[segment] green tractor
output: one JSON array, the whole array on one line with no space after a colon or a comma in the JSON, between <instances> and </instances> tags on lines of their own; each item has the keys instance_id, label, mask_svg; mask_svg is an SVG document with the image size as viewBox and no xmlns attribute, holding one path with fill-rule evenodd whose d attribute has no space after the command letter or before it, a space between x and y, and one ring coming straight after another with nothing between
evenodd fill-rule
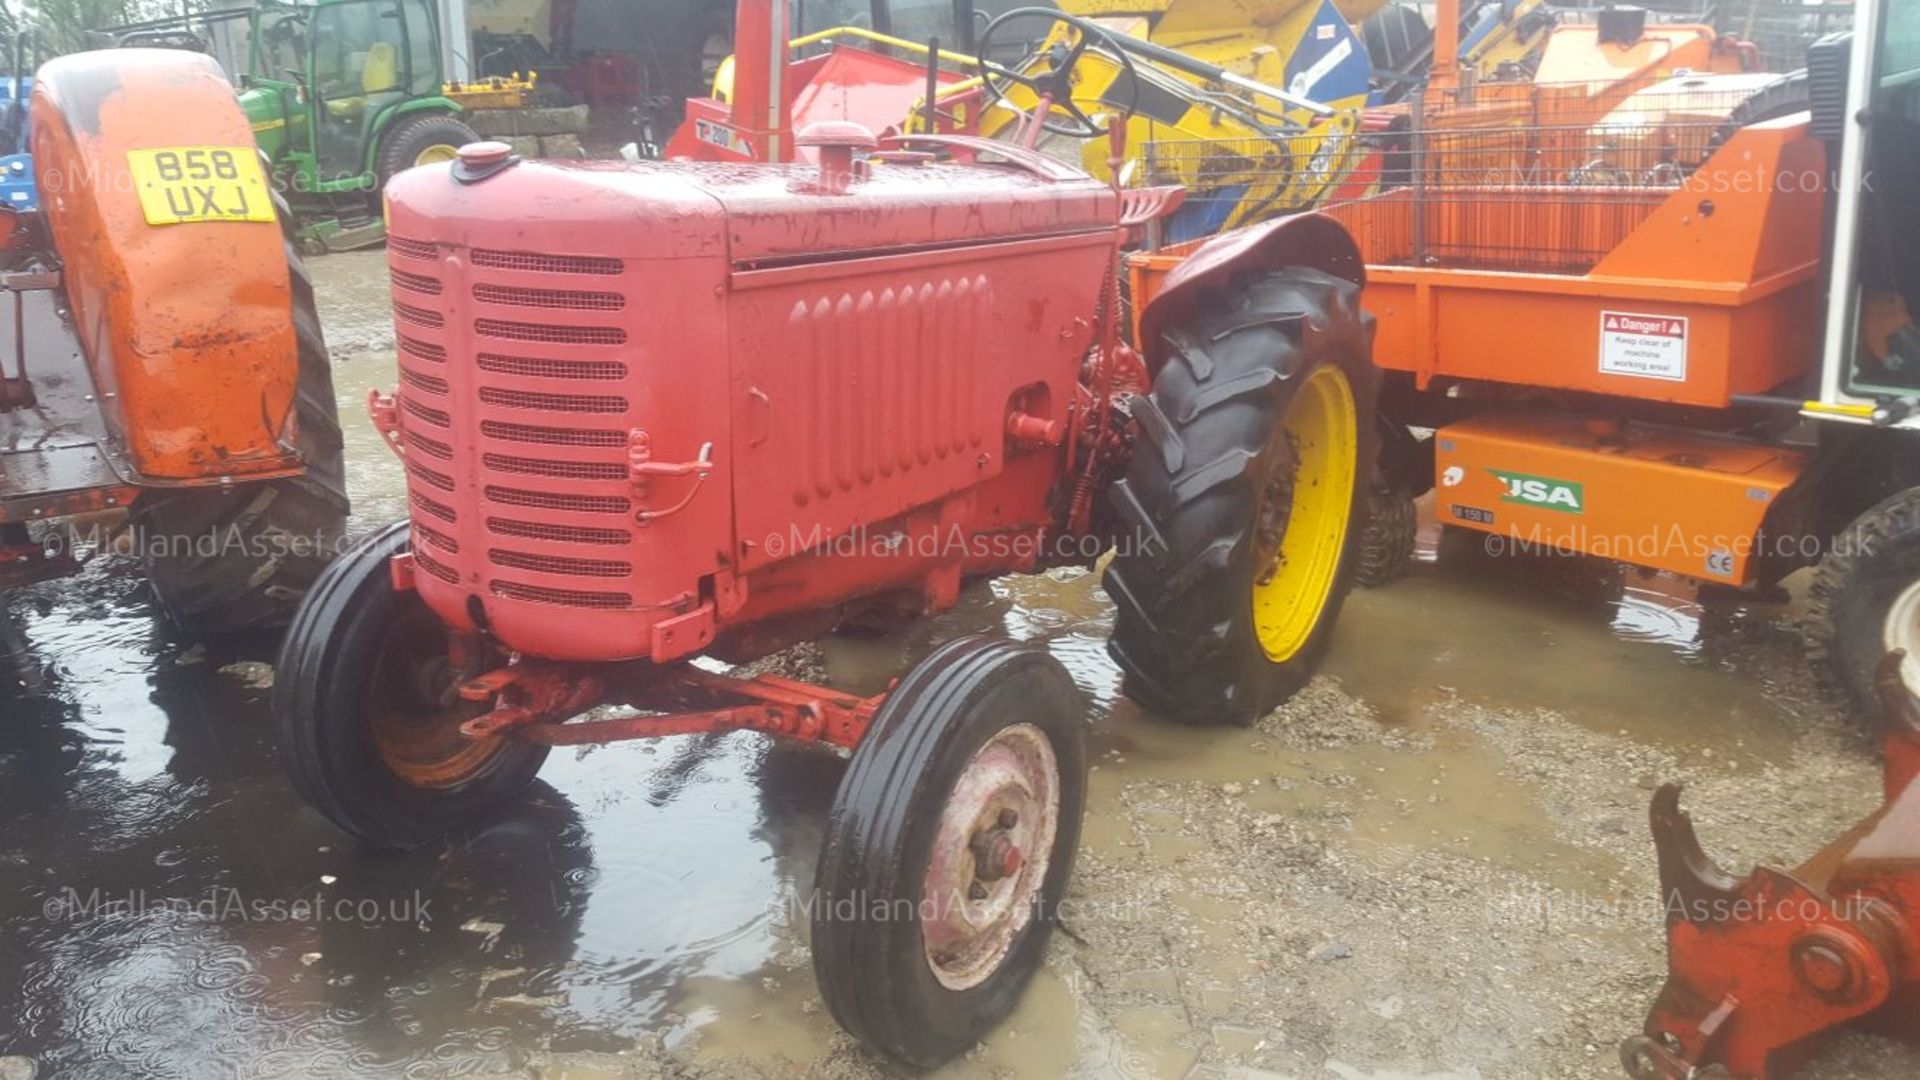
<instances>
[{"instance_id":1,"label":"green tractor","mask_svg":"<svg viewBox=\"0 0 1920 1080\"><path fill-rule=\"evenodd\" d=\"M459 116L460 106L445 96L437 15L429 0L320 0L310 3L265 0L254 7L131 24L103 32L115 45L187 48L212 53L238 75L238 98L280 191L285 192L300 224L300 242L310 253L372 246L385 238L379 193L392 176L412 166L451 159L458 147L480 138Z\"/></svg>"}]
</instances>

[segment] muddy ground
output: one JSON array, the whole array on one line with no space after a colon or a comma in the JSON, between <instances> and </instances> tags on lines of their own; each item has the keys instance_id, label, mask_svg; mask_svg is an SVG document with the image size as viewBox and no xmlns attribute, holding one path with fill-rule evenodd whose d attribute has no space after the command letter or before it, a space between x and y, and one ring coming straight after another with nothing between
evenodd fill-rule
<instances>
[{"instance_id":1,"label":"muddy ground","mask_svg":"<svg viewBox=\"0 0 1920 1080\"><path fill-rule=\"evenodd\" d=\"M1663 932L1645 810L1655 785L1679 779L1708 848L1729 868L1797 863L1874 808L1879 779L1869 738L1811 693L1788 605L1702 605L1685 584L1569 562L1499 558L1451 540L1407 581L1351 599L1324 676L1253 730L1188 730L1152 720L1123 699L1102 648L1112 611L1094 576L1073 571L997 582L938 618L889 639L831 639L788 660L869 692L948 636L986 629L1046 644L1087 691L1096 770L1070 914L1041 975L1008 1025L942 1075L1031 1077L1574 1078L1619 1076L1614 1045L1635 1030L1663 975ZM49 1076L181 1075L884 1076L822 1013L793 899L805 889L841 761L746 734L557 753L528 801L476 833L406 857L363 852L295 801L278 774L267 726L270 641L192 647L154 629L130 567L102 559L78 579L9 597L11 660L0 660L0 943L0 1054ZM380 254L324 258L315 268L351 443L353 491L366 526L400 514L400 473L364 421L359 402L394 378ZM1870 1080L1920 1075L1920 1051L1858 1035L1830 1043L1802 1076ZM379 917L245 916L207 897L375 901Z\"/></svg>"}]
</instances>

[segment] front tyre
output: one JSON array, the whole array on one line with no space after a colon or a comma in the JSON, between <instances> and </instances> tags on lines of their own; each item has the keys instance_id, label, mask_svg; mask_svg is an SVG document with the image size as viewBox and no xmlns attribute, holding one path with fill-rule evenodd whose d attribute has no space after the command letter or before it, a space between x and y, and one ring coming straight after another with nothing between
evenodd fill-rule
<instances>
[{"instance_id":1,"label":"front tyre","mask_svg":"<svg viewBox=\"0 0 1920 1080\"><path fill-rule=\"evenodd\" d=\"M1817 569L1808 593L1807 634L1810 657L1820 683L1875 725L1881 706L1874 675L1885 654L1899 648L1908 653L1901 672L1909 688L1920 693L1920 488L1911 488L1891 496L1856 518L1837 538Z\"/></svg>"},{"instance_id":2,"label":"front tyre","mask_svg":"<svg viewBox=\"0 0 1920 1080\"><path fill-rule=\"evenodd\" d=\"M476 740L460 733L461 724L487 711L488 704L462 702L451 692L463 676L451 667L446 628L415 593L395 589L390 570L391 558L410 549L406 522L389 527L330 566L299 609L279 657L272 703L282 763L300 794L339 828L379 847L413 848L474 820L518 795L533 781L548 752L547 746L501 738Z\"/></svg>"},{"instance_id":3,"label":"front tyre","mask_svg":"<svg viewBox=\"0 0 1920 1080\"><path fill-rule=\"evenodd\" d=\"M1010 1012L1040 964L1077 850L1086 786L1084 711L1078 691L1060 663L1036 647L971 636L946 644L914 668L881 707L839 787L817 871L811 921L813 964L822 995L836 1020L871 1049L917 1068L934 1068L969 1048Z\"/></svg>"},{"instance_id":4,"label":"front tyre","mask_svg":"<svg viewBox=\"0 0 1920 1080\"><path fill-rule=\"evenodd\" d=\"M1124 673L1126 692L1142 705L1171 719L1194 724L1249 724L1301 688L1319 666L1354 573L1378 444L1375 410L1379 377L1371 362L1372 321L1360 311L1358 285L1316 270L1290 269L1243 276L1205 299L1157 344L1165 356L1150 396L1134 402L1142 438L1112 497L1123 535L1103 583L1118 609L1109 651Z\"/></svg>"}]
</instances>

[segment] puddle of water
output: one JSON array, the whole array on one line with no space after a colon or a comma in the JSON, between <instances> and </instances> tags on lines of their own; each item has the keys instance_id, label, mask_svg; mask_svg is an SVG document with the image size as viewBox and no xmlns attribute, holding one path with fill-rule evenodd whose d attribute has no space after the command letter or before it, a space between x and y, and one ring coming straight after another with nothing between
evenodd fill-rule
<instances>
[{"instance_id":1,"label":"puddle of water","mask_svg":"<svg viewBox=\"0 0 1920 1080\"><path fill-rule=\"evenodd\" d=\"M0 955L14 956L19 977L0 986L0 1052L34 1055L51 1076L170 1074L436 1075L525 1068L529 1049L616 1051L661 1031L712 1060L741 1058L775 1068L818 1060L829 1038L788 898L809 887L824 818L844 763L831 754L742 734L556 753L533 796L470 835L406 856L364 852L296 801L275 762L265 696L217 673L233 659L271 659L269 643L213 650L202 662L180 664L181 645L152 628L139 586L119 565L99 564L81 577L8 598L27 651L0 670ZM1328 670L1393 724L1419 724L1424 711L1453 699L1559 711L1588 726L1683 750L1737 736L1762 760L1786 754L1792 726L1756 685L1699 656L1696 605L1661 584L1635 583L1621 599L1532 570L1451 558L1392 588L1353 597ZM1445 849L1491 862L1590 869L1582 853L1555 848L1535 809L1508 795L1497 752L1473 739L1438 737L1431 753L1366 745L1288 752L1254 734L1155 723L1123 699L1104 645L1113 613L1093 574L1059 571L977 587L954 610L888 638L827 641L828 669L839 686L877 691L940 640L981 630L1045 644L1088 694L1095 763L1085 844L1101 856L1177 861L1198 849L1176 814L1134 833L1120 799L1130 781L1242 783L1259 810L1311 816L1327 802L1311 776L1333 770L1413 801L1413 814L1380 799L1341 825L1356 844ZM1181 1075L1205 1038L1162 1010L1139 1010L1102 1021L1078 1007L1069 974L1049 969L988 1047L947 1069L947 1076ZM364 396L394 379L380 252L316 260L360 520L369 526L404 515L400 468L365 420ZM1179 900L1201 924L1229 921L1219 901L1195 893Z\"/></svg>"},{"instance_id":2,"label":"puddle of water","mask_svg":"<svg viewBox=\"0 0 1920 1080\"><path fill-rule=\"evenodd\" d=\"M1326 670L1391 722L1405 724L1454 697L1512 708L1545 708L1600 733L1621 734L1686 755L1735 747L1752 763L1785 762L1791 754L1799 728L1765 683L1707 657L1702 608L1692 584L1666 575L1646 576L1586 559L1485 555L1476 536L1446 537L1445 558L1387 589L1356 591L1348 602ZM1762 604L1755 613L1763 618L1780 612Z\"/></svg>"}]
</instances>

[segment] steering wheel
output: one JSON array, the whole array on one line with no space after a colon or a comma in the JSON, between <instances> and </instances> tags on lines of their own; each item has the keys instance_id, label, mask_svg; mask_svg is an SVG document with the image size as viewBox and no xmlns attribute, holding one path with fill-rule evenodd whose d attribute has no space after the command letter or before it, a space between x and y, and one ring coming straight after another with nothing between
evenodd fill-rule
<instances>
[{"instance_id":1,"label":"steering wheel","mask_svg":"<svg viewBox=\"0 0 1920 1080\"><path fill-rule=\"evenodd\" d=\"M1027 7L1008 10L992 20L976 39L977 67L990 105L1002 102L1013 84L1024 86L1049 104L1039 123L1046 132L1077 138L1095 138L1108 133L1073 101L1072 71L1090 48L1119 63L1122 73L1116 80L1124 79L1130 91L1123 113L1131 116L1139 96L1139 76L1133 60L1113 39L1108 31L1091 22L1049 8ZM1045 60L1047 71L1030 75L1027 70L1014 70L989 62L995 34L1011 21L1034 18L1065 25L1071 29L1067 37L1024 59L1021 67L1030 68L1035 60ZM1067 115L1063 121L1048 120L1056 111ZM1050 26L1042 41L1053 33Z\"/></svg>"}]
</instances>

